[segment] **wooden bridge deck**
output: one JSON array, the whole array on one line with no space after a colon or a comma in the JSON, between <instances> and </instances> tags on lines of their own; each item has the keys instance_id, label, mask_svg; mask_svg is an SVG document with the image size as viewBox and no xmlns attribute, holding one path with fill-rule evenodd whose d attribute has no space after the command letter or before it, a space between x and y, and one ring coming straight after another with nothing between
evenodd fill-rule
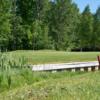
<instances>
[{"instance_id":1,"label":"wooden bridge deck","mask_svg":"<svg viewBox=\"0 0 100 100\"><path fill-rule=\"evenodd\" d=\"M32 71L52 71L63 70L67 70L72 69L70 70L74 71L78 69L80 69L82 71L86 69L91 71L93 69L98 70L99 68L99 63L97 61L93 61L91 62L81 62L67 63L53 64L47 64L35 65L31 65L32 69Z\"/></svg>"}]
</instances>

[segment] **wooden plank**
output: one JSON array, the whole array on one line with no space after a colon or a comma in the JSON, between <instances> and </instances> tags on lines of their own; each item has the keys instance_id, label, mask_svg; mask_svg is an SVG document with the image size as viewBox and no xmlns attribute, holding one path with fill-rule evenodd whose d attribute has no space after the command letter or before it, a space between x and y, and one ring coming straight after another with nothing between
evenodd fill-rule
<instances>
[{"instance_id":1,"label":"wooden plank","mask_svg":"<svg viewBox=\"0 0 100 100\"><path fill-rule=\"evenodd\" d=\"M90 67L94 67L95 65L95 67L100 65L99 64L97 61L92 61L94 62L80 62L68 63L54 64L48 64L34 65L29 65L31 66L33 71L46 71L59 70L72 69L73 69L76 68L74 69L79 68L85 68L86 66L86 68Z\"/></svg>"}]
</instances>

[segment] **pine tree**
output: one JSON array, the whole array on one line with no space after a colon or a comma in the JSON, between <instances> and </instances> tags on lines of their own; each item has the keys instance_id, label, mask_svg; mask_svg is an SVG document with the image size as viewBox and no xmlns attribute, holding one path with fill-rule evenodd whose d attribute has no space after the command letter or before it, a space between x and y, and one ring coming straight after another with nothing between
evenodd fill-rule
<instances>
[{"instance_id":1,"label":"pine tree","mask_svg":"<svg viewBox=\"0 0 100 100\"><path fill-rule=\"evenodd\" d=\"M90 11L89 5L87 6L86 7L83 12L81 16L80 30L78 37L79 35L79 43L81 50L84 49L88 50L92 49L93 35L93 16Z\"/></svg>"},{"instance_id":2,"label":"pine tree","mask_svg":"<svg viewBox=\"0 0 100 100\"><path fill-rule=\"evenodd\" d=\"M98 8L95 15L94 16L94 40L93 38L94 43L94 47L95 49L99 49L100 50L99 44L100 42L100 7L98 7Z\"/></svg>"}]
</instances>

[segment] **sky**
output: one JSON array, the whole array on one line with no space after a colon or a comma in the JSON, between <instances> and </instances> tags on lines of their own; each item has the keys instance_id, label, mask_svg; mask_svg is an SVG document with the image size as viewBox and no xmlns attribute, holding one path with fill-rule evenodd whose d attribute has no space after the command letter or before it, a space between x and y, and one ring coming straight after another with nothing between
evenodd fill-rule
<instances>
[{"instance_id":1,"label":"sky","mask_svg":"<svg viewBox=\"0 0 100 100\"><path fill-rule=\"evenodd\" d=\"M78 6L78 7L82 13L83 9L84 11L85 6L89 4L90 8L92 13L95 13L97 8L98 8L99 5L100 7L100 0L73 0Z\"/></svg>"}]
</instances>

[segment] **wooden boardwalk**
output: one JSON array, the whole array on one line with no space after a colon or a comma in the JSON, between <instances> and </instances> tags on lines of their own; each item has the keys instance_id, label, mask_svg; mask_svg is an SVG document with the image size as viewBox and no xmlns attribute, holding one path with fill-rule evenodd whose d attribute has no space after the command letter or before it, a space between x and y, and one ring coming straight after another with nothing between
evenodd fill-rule
<instances>
[{"instance_id":1,"label":"wooden boardwalk","mask_svg":"<svg viewBox=\"0 0 100 100\"><path fill-rule=\"evenodd\" d=\"M69 70L73 71L73 72L77 70L84 71L85 70L90 71L95 70L99 70L99 63L97 61L93 61L91 62L79 62L67 63L53 64L47 64L33 65L29 65L32 67L32 71L58 71Z\"/></svg>"}]
</instances>

